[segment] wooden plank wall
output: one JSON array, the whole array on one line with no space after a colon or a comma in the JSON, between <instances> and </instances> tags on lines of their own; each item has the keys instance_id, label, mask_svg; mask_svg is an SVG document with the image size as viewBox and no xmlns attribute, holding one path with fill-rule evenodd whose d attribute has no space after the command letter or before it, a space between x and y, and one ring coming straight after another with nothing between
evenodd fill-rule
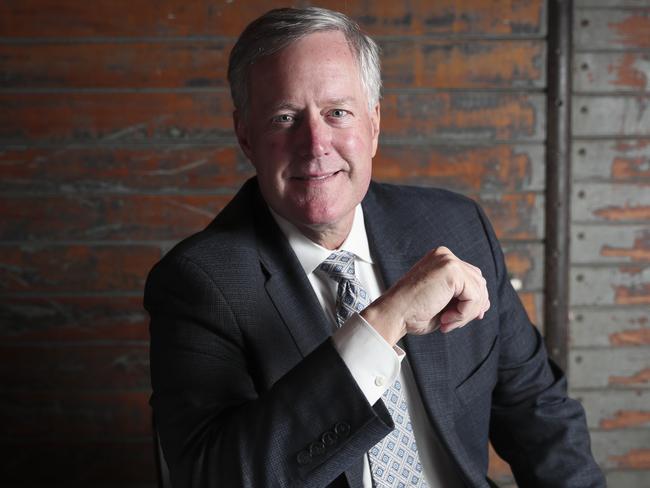
<instances>
[{"instance_id":1,"label":"wooden plank wall","mask_svg":"<svg viewBox=\"0 0 650 488\"><path fill-rule=\"evenodd\" d=\"M650 486L650 259L650 74L650 1L578 0L574 10L573 119L572 168L573 179L572 212L570 360L570 385L575 396L581 398L588 414L594 452L601 465L606 469L609 487L624 488Z\"/></svg>"},{"instance_id":2,"label":"wooden plank wall","mask_svg":"<svg viewBox=\"0 0 650 488\"><path fill-rule=\"evenodd\" d=\"M226 59L236 36L251 19L283 2L264 1L150 0L4 0L0 6L0 421L4 427L0 439L0 485L68 483L122 487L150 486L154 479L148 408L147 317L139 304L147 270L175 241L205 226L253 171L237 149L231 128L231 104L225 78ZM375 177L383 181L442 186L477 197L487 210L506 249L509 269L531 316L541 326L543 234L546 55L546 8L543 0L511 1L454 0L397 2L332 0L318 3L350 14L382 45L385 86L380 151L375 163ZM618 175L644 174L643 140L630 141L630 152L599 140L613 154L626 156ZM640 129L642 111L635 95L615 98L617 110L629 110L629 131ZM491 473L505 485L509 483L508 469L494 458ZM622 285L633 279L626 268L614 268ZM633 241L644 236L633 225L623 227ZM606 227L590 226L589 231L608 233ZM638 188L631 181L607 183ZM602 162L603 179L607 179L607 161ZM595 145L586 150L603 154ZM592 199L589 185L585 205Z\"/></svg>"}]
</instances>

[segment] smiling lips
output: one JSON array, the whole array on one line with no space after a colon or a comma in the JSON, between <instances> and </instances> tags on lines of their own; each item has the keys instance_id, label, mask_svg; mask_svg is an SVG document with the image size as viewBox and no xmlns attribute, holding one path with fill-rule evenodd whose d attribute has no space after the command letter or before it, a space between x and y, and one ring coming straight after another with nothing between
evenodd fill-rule
<instances>
[{"instance_id":1,"label":"smiling lips","mask_svg":"<svg viewBox=\"0 0 650 488\"><path fill-rule=\"evenodd\" d=\"M330 173L315 175L293 176L292 179L296 179L300 181L305 181L309 182L316 181L322 181L327 179L338 174L341 170L337 170L337 171Z\"/></svg>"}]
</instances>

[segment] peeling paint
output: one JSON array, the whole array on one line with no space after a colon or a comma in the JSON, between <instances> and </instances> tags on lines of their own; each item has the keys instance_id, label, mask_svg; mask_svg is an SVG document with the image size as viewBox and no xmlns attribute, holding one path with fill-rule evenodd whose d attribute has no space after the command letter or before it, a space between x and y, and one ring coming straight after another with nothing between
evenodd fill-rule
<instances>
[{"instance_id":1,"label":"peeling paint","mask_svg":"<svg viewBox=\"0 0 650 488\"><path fill-rule=\"evenodd\" d=\"M644 384L650 382L650 368L646 368L633 375L629 376L609 376L609 384L617 386L631 386Z\"/></svg>"},{"instance_id":2,"label":"peeling paint","mask_svg":"<svg viewBox=\"0 0 650 488\"><path fill-rule=\"evenodd\" d=\"M646 328L633 330L626 330L619 332L613 333L609 335L609 341L612 346L633 346L650 345L650 329Z\"/></svg>"},{"instance_id":3,"label":"peeling paint","mask_svg":"<svg viewBox=\"0 0 650 488\"><path fill-rule=\"evenodd\" d=\"M646 469L650 468L650 449L634 449L621 456L609 456L610 460L616 463L618 468L633 469Z\"/></svg>"},{"instance_id":4,"label":"peeling paint","mask_svg":"<svg viewBox=\"0 0 650 488\"><path fill-rule=\"evenodd\" d=\"M600 423L600 427L607 430L644 426L650 422L650 412L646 411L628 410L620 410L615 413L614 418L602 419Z\"/></svg>"}]
</instances>

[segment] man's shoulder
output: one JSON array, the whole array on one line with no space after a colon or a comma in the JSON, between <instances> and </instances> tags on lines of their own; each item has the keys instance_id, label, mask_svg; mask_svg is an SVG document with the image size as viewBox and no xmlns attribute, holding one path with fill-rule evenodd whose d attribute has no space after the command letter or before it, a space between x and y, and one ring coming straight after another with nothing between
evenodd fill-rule
<instances>
[{"instance_id":1,"label":"man's shoulder","mask_svg":"<svg viewBox=\"0 0 650 488\"><path fill-rule=\"evenodd\" d=\"M417 213L418 210L429 210L435 207L437 214L449 212L454 213L476 212L476 203L468 197L442 188L415 186L381 183L372 181L365 201L366 205L376 205L393 212Z\"/></svg>"},{"instance_id":2,"label":"man's shoulder","mask_svg":"<svg viewBox=\"0 0 650 488\"><path fill-rule=\"evenodd\" d=\"M205 228L185 238L173 246L166 254L162 261L179 260L189 260L202 267L206 265L213 266L237 260L244 260L255 252L254 241L255 243L254 216L256 212L256 195L253 181L249 180L242 187L232 200L227 204Z\"/></svg>"}]
</instances>

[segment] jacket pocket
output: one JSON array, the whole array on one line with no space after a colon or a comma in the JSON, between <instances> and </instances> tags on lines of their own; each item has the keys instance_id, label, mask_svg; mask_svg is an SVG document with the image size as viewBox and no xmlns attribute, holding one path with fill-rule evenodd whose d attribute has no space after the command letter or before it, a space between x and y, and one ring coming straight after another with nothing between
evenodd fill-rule
<instances>
[{"instance_id":1,"label":"jacket pocket","mask_svg":"<svg viewBox=\"0 0 650 488\"><path fill-rule=\"evenodd\" d=\"M491 398L491 393L497 381L498 353L498 336L495 336L488 353L481 363L475 369L472 373L455 388L455 394L461 406L466 407L475 401L477 398L482 397L487 399Z\"/></svg>"}]
</instances>

